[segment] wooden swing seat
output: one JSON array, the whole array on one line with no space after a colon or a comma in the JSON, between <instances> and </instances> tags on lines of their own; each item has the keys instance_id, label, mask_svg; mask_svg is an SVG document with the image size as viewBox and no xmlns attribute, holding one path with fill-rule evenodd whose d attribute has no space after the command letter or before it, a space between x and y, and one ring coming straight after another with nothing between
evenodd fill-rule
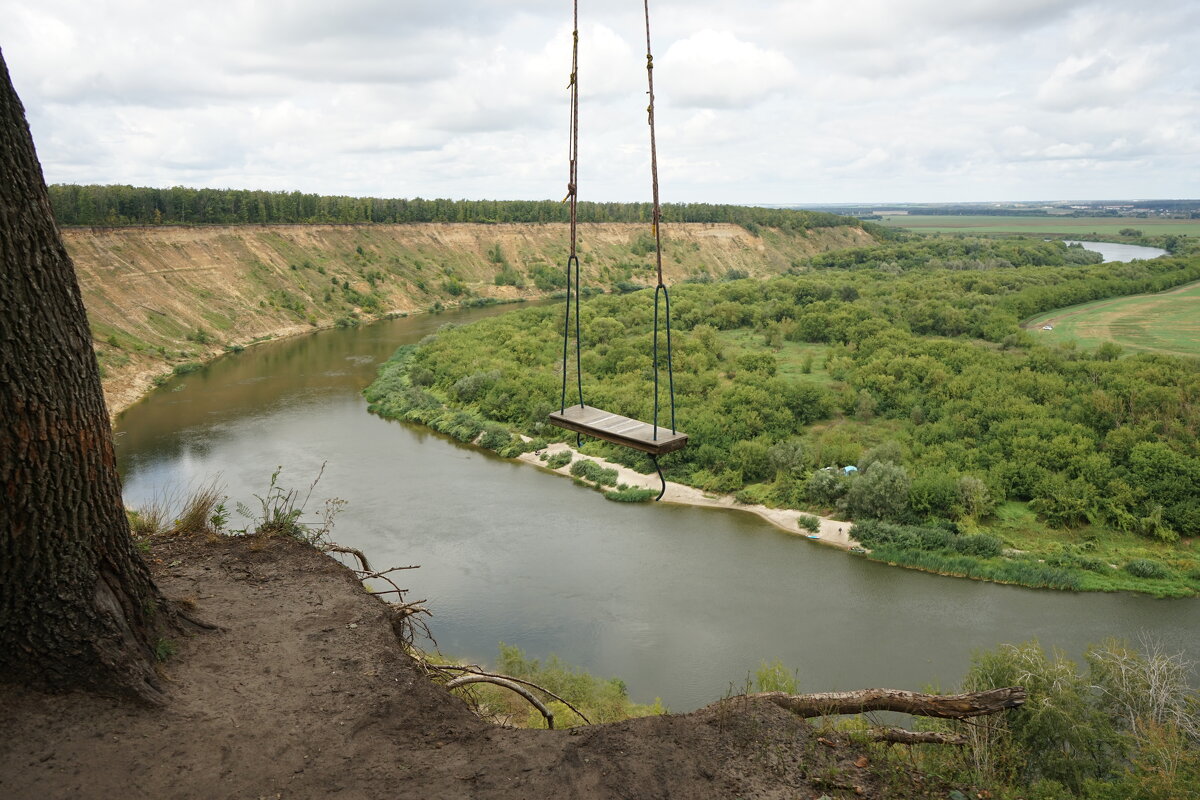
<instances>
[{"instance_id":1,"label":"wooden swing seat","mask_svg":"<svg viewBox=\"0 0 1200 800\"><path fill-rule=\"evenodd\" d=\"M586 405L572 405L562 411L549 413L549 422L554 425L572 431L645 452L651 455L656 456L683 449L688 442L688 434L672 432L670 428L659 425L655 437L655 427L651 424L608 412Z\"/></svg>"}]
</instances>

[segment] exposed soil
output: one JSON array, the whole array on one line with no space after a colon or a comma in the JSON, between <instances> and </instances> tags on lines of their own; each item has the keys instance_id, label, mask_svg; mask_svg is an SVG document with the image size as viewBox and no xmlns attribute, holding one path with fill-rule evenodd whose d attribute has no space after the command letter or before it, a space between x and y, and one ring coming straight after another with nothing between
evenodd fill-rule
<instances>
[{"instance_id":1,"label":"exposed soil","mask_svg":"<svg viewBox=\"0 0 1200 800\"><path fill-rule=\"evenodd\" d=\"M411 313L479 298L511 300L544 296L534 273L563 262L568 236L565 224L429 224L395 225L148 226L64 229L61 235L75 265L104 377L105 398L113 414L131 405L151 387L154 378L188 362L208 360L231 348L358 320L368 321L389 313ZM859 227L820 228L801 233L765 232L758 236L732 224L689 223L670 226L663 267L669 283L698 275L718 277L733 269L758 278L783 272L798 260L824 251L873 243L874 239ZM580 226L585 284L609 289L623 279L649 283L653 256L630 248L647 230L646 225L603 223ZM495 285L502 266L494 256L497 247L504 266L523 286Z\"/></svg>"},{"instance_id":2,"label":"exposed soil","mask_svg":"<svg viewBox=\"0 0 1200 800\"><path fill-rule=\"evenodd\" d=\"M464 703L430 681L397 642L385 602L364 592L354 575L330 558L289 539L245 537L213 541L179 540L158 545L149 559L167 596L195 603L191 613L222 628L181 639L163 669L171 701L163 708L147 708L85 695L44 695L0 686L0 796L9 800L56 798L746 798L891 797L861 750L773 705L734 699L694 712L563 731L514 730L491 725L474 716Z\"/></svg>"}]
</instances>

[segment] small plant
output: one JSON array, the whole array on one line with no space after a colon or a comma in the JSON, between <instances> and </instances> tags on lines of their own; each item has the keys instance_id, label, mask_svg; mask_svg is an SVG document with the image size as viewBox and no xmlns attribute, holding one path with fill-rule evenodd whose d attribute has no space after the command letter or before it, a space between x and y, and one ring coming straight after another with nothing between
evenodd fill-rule
<instances>
[{"instance_id":1,"label":"small plant","mask_svg":"<svg viewBox=\"0 0 1200 800\"><path fill-rule=\"evenodd\" d=\"M154 649L154 654L157 661L161 663L166 661L177 652L177 646L172 640L164 638L160 638L155 642Z\"/></svg>"},{"instance_id":2,"label":"small plant","mask_svg":"<svg viewBox=\"0 0 1200 800\"><path fill-rule=\"evenodd\" d=\"M302 499L297 489L285 489L279 485L280 465L272 474L266 495L254 495L261 507L256 511L240 501L236 504L237 512L252 523L236 533L267 536L284 535L314 546L327 542L333 526L333 519L346 503L343 499L331 498L326 500L324 509L316 521L303 521L302 517L315 487L323 475L325 462L322 466Z\"/></svg>"}]
</instances>

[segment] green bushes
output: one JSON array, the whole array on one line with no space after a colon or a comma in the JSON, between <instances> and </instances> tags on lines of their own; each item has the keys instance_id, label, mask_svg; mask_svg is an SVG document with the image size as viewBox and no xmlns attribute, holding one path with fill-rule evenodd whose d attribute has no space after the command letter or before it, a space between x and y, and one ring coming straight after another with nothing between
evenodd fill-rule
<instances>
[{"instance_id":1,"label":"green bushes","mask_svg":"<svg viewBox=\"0 0 1200 800\"><path fill-rule=\"evenodd\" d=\"M820 518L809 514L800 514L797 519L797 524L800 529L808 531L811 533L816 534L820 532Z\"/></svg>"},{"instance_id":2,"label":"green bushes","mask_svg":"<svg viewBox=\"0 0 1200 800\"><path fill-rule=\"evenodd\" d=\"M498 452L505 448L511 443L513 438L509 432L501 426L493 424L486 425L484 431L478 442L480 446Z\"/></svg>"},{"instance_id":3,"label":"green bushes","mask_svg":"<svg viewBox=\"0 0 1200 800\"><path fill-rule=\"evenodd\" d=\"M645 502L654 499L658 494L658 490L628 486L623 484L616 489L603 493L606 499L618 502L634 503Z\"/></svg>"},{"instance_id":4,"label":"green bushes","mask_svg":"<svg viewBox=\"0 0 1200 800\"><path fill-rule=\"evenodd\" d=\"M572 452L566 450L551 454L543 454L542 457L545 461L548 468L556 470L561 468L572 462L573 456Z\"/></svg>"},{"instance_id":5,"label":"green bushes","mask_svg":"<svg viewBox=\"0 0 1200 800\"><path fill-rule=\"evenodd\" d=\"M599 486L617 486L618 472L615 468L604 468L598 463L589 459L581 459L571 464L570 473L574 477L592 482Z\"/></svg>"},{"instance_id":6,"label":"green bushes","mask_svg":"<svg viewBox=\"0 0 1200 800\"><path fill-rule=\"evenodd\" d=\"M1152 644L1142 653L1115 639L1088 648L1086 672L1060 654L1048 656L1036 642L1006 646L976 655L963 687L966 692L1021 684L1028 695L1023 707L989 718L980 726L974 726L961 762L976 781L1019 787L1037 787L1039 797L1078 797L1093 800L1137 797L1158 799L1193 797L1200 791L1200 727L1193 711L1200 698L1188 685L1190 665L1179 656L1168 655ZM1033 791L1018 791L1019 796L1034 797Z\"/></svg>"},{"instance_id":7,"label":"green bushes","mask_svg":"<svg viewBox=\"0 0 1200 800\"><path fill-rule=\"evenodd\" d=\"M1136 559L1129 562L1124 565L1124 570L1135 577L1150 579L1163 579L1171 577L1171 572L1166 566L1159 562L1147 559Z\"/></svg>"}]
</instances>

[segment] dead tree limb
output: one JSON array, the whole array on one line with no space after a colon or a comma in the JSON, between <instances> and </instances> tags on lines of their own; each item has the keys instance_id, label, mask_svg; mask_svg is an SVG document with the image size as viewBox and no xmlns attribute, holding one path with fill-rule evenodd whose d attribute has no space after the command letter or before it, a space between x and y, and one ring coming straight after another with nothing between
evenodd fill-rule
<instances>
[{"instance_id":1,"label":"dead tree limb","mask_svg":"<svg viewBox=\"0 0 1200 800\"><path fill-rule=\"evenodd\" d=\"M960 746L964 746L968 743L967 736L945 732L919 731L912 731L896 728L873 728L866 733L871 741L892 743L913 744L940 744Z\"/></svg>"},{"instance_id":2,"label":"dead tree limb","mask_svg":"<svg viewBox=\"0 0 1200 800\"><path fill-rule=\"evenodd\" d=\"M488 675L468 674L454 679L445 684L448 690L462 685L481 682L494 684L510 690L522 696L538 709L546 720L549 730L554 728L554 713L532 693L527 689L513 681Z\"/></svg>"},{"instance_id":3,"label":"dead tree limb","mask_svg":"<svg viewBox=\"0 0 1200 800\"><path fill-rule=\"evenodd\" d=\"M445 665L428 665L438 671L459 671L471 674L511 681L535 689L552 698L562 703L583 720L585 724L592 725L590 719L574 705L560 696L535 683L519 678L487 672L473 666Z\"/></svg>"},{"instance_id":4,"label":"dead tree limb","mask_svg":"<svg viewBox=\"0 0 1200 800\"><path fill-rule=\"evenodd\" d=\"M790 694L782 692L768 692L746 695L746 699L759 699L769 701L804 718L834 715L858 714L873 711L890 711L937 718L960 719L996 713L1006 709L1020 707L1025 702L1026 693L1023 687L1006 687L985 691L951 695L933 695L893 689L869 689L853 691L803 694Z\"/></svg>"}]
</instances>

